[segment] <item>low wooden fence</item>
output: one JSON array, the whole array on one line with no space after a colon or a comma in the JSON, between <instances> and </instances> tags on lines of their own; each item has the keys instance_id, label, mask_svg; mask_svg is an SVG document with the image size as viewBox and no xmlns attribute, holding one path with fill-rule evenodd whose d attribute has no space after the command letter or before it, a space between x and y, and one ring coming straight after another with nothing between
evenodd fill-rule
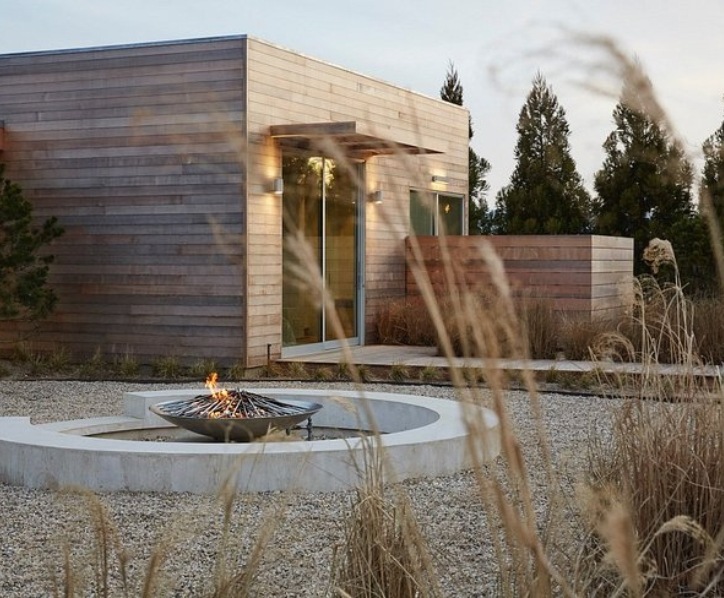
<instances>
[{"instance_id":1,"label":"low wooden fence","mask_svg":"<svg viewBox=\"0 0 724 598\"><path fill-rule=\"evenodd\" d=\"M436 294L441 297L450 292L449 276L445 274L446 255L450 258L448 262L454 286L484 291L491 283L483 245L489 242L503 262L514 296L536 298L551 301L555 309L575 317L592 318L619 314L631 305L633 285L633 240L629 238L592 235L511 235L507 236L415 236L420 248L423 264ZM409 237L406 241L408 260L406 276L406 290L408 297L421 294L409 263L412 258L412 241Z\"/></svg>"}]
</instances>

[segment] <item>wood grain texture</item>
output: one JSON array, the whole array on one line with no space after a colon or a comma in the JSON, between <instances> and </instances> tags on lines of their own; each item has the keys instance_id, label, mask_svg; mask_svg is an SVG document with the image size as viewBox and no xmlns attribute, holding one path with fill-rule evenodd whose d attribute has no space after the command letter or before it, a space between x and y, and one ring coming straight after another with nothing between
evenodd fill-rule
<instances>
[{"instance_id":1,"label":"wood grain texture","mask_svg":"<svg viewBox=\"0 0 724 598\"><path fill-rule=\"evenodd\" d=\"M279 147L269 139L270 131L300 130L297 126L313 123L312 132L322 123L340 123L341 132L348 131L362 131L383 139L445 148L445 153L425 156L393 155L370 158L365 161L365 191L383 190L386 199L382 205L365 205L365 329L367 342L375 342L375 321L380 308L390 299L405 295L405 238L409 233L409 194L411 188L431 189L431 173L446 173L452 181L445 191L466 194L468 170L468 112L461 108L322 61L299 55L260 40L250 39L248 56L249 204L249 247L271 247L281 256L281 226L259 228L262 210L271 210L281 223L281 203L268 193L269 181L280 175L281 156ZM250 330L247 353L261 361L266 359L267 344L272 343L274 355L280 352L280 334L264 326L257 332ZM281 297L281 263L270 266L265 261L249 261L248 275L251 280L270 267L278 276L276 284L270 278L271 289L249 286L249 302L258 293Z\"/></svg>"},{"instance_id":2,"label":"wood grain texture","mask_svg":"<svg viewBox=\"0 0 724 598\"><path fill-rule=\"evenodd\" d=\"M550 300L556 310L578 317L590 318L620 313L631 305L633 285L633 240L626 238L582 235L578 236L530 236L446 237L416 237L415 241L420 249L423 267L436 294L443 297L454 289L485 293L493 285L488 260L492 253L502 261L513 296ZM409 266L406 273L406 291L408 296L419 296L420 291L412 270ZM407 260L415 260L410 238L406 242Z\"/></svg>"},{"instance_id":3,"label":"wood grain texture","mask_svg":"<svg viewBox=\"0 0 724 598\"><path fill-rule=\"evenodd\" d=\"M0 118L5 120L4 155L10 177L22 184L40 219L56 215L67 232L50 250L57 256L49 281L60 297L57 312L44 325L38 347L51 349L60 342L74 353L91 353L96 349L131 352L143 359L172 353L182 358L211 357L250 366L265 364L269 347L274 357L281 350L281 201L269 192L269 181L281 174L280 144L269 136L271 126L355 122L356 135L427 147L444 149L444 154L422 156L394 155L369 158L365 165L365 191L384 190L385 205L365 208L366 323L367 339L372 342L376 312L391 298L405 295L405 237L409 232L409 189L431 189L431 174L446 174L449 184L434 190L462 194L467 193L468 115L465 109L245 36L214 39L0 56ZM12 337L13 327L0 329L0 341Z\"/></svg>"},{"instance_id":4,"label":"wood grain texture","mask_svg":"<svg viewBox=\"0 0 724 598\"><path fill-rule=\"evenodd\" d=\"M233 361L243 358L244 316L244 257L242 249L246 221L243 207L244 165L238 149L245 129L244 39L194 42L0 56L0 117L6 121L8 149L3 157L11 177L21 184L39 219L56 215L66 232L49 250L57 257L48 280L59 296L57 311L43 326L39 343L50 349L56 343L79 355L96 350L129 352L145 360L170 353L188 361L205 356Z\"/></svg>"}]
</instances>

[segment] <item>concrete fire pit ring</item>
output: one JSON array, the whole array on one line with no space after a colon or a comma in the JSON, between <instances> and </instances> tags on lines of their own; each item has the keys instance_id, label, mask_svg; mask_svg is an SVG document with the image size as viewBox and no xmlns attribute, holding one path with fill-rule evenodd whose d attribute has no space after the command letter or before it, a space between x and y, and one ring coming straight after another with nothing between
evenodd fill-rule
<instances>
[{"instance_id":1,"label":"concrete fire pit ring","mask_svg":"<svg viewBox=\"0 0 724 598\"><path fill-rule=\"evenodd\" d=\"M466 416L483 423L487 432L478 459L489 460L499 455L499 421L490 410L453 401L415 395L316 389L248 389L280 400L299 399L321 403L323 407L314 417L314 425L380 430L379 442L361 438L284 442L238 443L174 443L96 438L91 435L106 432L169 427L168 423L149 411L150 405L173 399L192 398L200 393L198 389L139 392L124 394L125 415L32 425L28 417L0 417L0 482L35 488L78 486L101 492L114 491L216 493L226 483L232 483L239 492L345 490L358 486L365 461L365 447L380 445L395 480L446 475L471 467L472 461L467 440Z\"/></svg>"}]
</instances>

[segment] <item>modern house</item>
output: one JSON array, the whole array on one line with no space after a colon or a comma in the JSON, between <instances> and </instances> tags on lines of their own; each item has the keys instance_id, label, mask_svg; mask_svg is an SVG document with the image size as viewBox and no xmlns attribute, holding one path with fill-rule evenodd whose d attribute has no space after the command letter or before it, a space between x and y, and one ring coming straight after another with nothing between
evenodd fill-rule
<instances>
[{"instance_id":1,"label":"modern house","mask_svg":"<svg viewBox=\"0 0 724 598\"><path fill-rule=\"evenodd\" d=\"M66 232L50 249L55 256L50 282L60 299L56 310L32 341L41 350L63 345L74 353L130 352L143 360L165 355L258 365L270 358L336 347L341 336L356 345L374 341L374 318L386 301L405 295L405 238L410 231L467 233L468 115L465 109L245 36L0 55L0 157L9 178L21 185L39 220L56 215ZM14 324L3 323L0 340L15 334Z\"/></svg>"}]
</instances>

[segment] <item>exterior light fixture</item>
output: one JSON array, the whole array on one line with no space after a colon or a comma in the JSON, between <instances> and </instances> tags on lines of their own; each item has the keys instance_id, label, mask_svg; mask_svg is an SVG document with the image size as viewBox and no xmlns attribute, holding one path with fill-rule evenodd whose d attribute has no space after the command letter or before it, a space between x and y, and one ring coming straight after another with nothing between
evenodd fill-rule
<instances>
[{"instance_id":1,"label":"exterior light fixture","mask_svg":"<svg viewBox=\"0 0 724 598\"><path fill-rule=\"evenodd\" d=\"M378 190L369 194L368 201L371 203L377 204L381 204L383 201L384 195L383 197L383 192L382 190Z\"/></svg>"},{"instance_id":2,"label":"exterior light fixture","mask_svg":"<svg viewBox=\"0 0 724 598\"><path fill-rule=\"evenodd\" d=\"M447 183L449 182L449 178L445 176L437 175L433 175L432 178L432 182L435 183Z\"/></svg>"},{"instance_id":3,"label":"exterior light fixture","mask_svg":"<svg viewBox=\"0 0 724 598\"><path fill-rule=\"evenodd\" d=\"M284 182L283 178L275 178L273 181L271 190L273 194L278 195L282 195L284 190Z\"/></svg>"}]
</instances>

